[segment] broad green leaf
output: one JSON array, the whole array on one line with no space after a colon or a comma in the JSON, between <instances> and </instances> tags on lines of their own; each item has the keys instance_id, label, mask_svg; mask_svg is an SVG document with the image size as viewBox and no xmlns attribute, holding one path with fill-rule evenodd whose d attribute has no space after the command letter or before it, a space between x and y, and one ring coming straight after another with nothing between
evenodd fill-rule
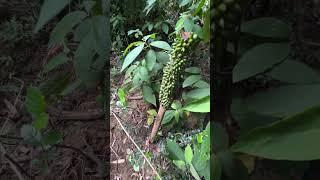
<instances>
[{"instance_id":1,"label":"broad green leaf","mask_svg":"<svg viewBox=\"0 0 320 180\"><path fill-rule=\"evenodd\" d=\"M173 160L173 163L180 169L185 172L186 170L186 163L184 161L180 160Z\"/></svg>"},{"instance_id":2,"label":"broad green leaf","mask_svg":"<svg viewBox=\"0 0 320 180\"><path fill-rule=\"evenodd\" d=\"M107 17L102 15L97 15L99 16L95 16L91 17L92 21L92 30L95 48L95 49L97 52L103 59L101 67L104 67L105 61L106 63L105 57L109 57L110 51L107 49L110 49L111 38L110 36L106 36L106 34L109 34L110 30L108 23L109 21Z\"/></svg>"},{"instance_id":3,"label":"broad green leaf","mask_svg":"<svg viewBox=\"0 0 320 180\"><path fill-rule=\"evenodd\" d=\"M247 98L244 102L248 105L248 109L251 111L256 112L260 114L273 116L276 117L284 117L292 115L301 112L306 109L320 104L320 98L319 94L320 90L320 85L287 85L289 86L284 86L277 88L271 88L265 91L257 93L254 95Z\"/></svg>"},{"instance_id":4,"label":"broad green leaf","mask_svg":"<svg viewBox=\"0 0 320 180\"><path fill-rule=\"evenodd\" d=\"M168 50L172 50L171 46L166 42L164 41L154 41L150 43L150 45L161 49Z\"/></svg>"},{"instance_id":5,"label":"broad green leaf","mask_svg":"<svg viewBox=\"0 0 320 180\"><path fill-rule=\"evenodd\" d=\"M192 1L190 0L180 0L179 6L182 7L190 3Z\"/></svg>"},{"instance_id":6,"label":"broad green leaf","mask_svg":"<svg viewBox=\"0 0 320 180\"><path fill-rule=\"evenodd\" d=\"M193 153L192 149L190 145L187 145L185 149L185 154L184 152L185 158L186 163L190 165L192 161L193 157Z\"/></svg>"},{"instance_id":7,"label":"broad green leaf","mask_svg":"<svg viewBox=\"0 0 320 180\"><path fill-rule=\"evenodd\" d=\"M251 49L244 54L236 65L233 71L233 81L236 82L240 81L264 72L269 69L274 65L284 60L288 57L289 53L289 47L288 43L266 43L257 46Z\"/></svg>"},{"instance_id":8,"label":"broad green leaf","mask_svg":"<svg viewBox=\"0 0 320 180\"><path fill-rule=\"evenodd\" d=\"M196 67L189 67L191 68L186 68L185 71L186 72L194 74L200 74L200 68Z\"/></svg>"},{"instance_id":9,"label":"broad green leaf","mask_svg":"<svg viewBox=\"0 0 320 180\"><path fill-rule=\"evenodd\" d=\"M74 82L73 83L68 85L61 93L62 96L65 96L71 93L72 92L81 85L81 81L79 80L78 80Z\"/></svg>"},{"instance_id":10,"label":"broad green leaf","mask_svg":"<svg viewBox=\"0 0 320 180\"><path fill-rule=\"evenodd\" d=\"M210 96L203 98L199 100L194 101L190 103L189 103L183 108L181 109L186 110L192 112L199 112L201 113L210 112Z\"/></svg>"},{"instance_id":11,"label":"broad green leaf","mask_svg":"<svg viewBox=\"0 0 320 180\"><path fill-rule=\"evenodd\" d=\"M32 126L28 124L26 124L22 126L20 130L20 134L23 139L28 143L32 144L33 145L40 145L42 138L41 133Z\"/></svg>"},{"instance_id":12,"label":"broad green leaf","mask_svg":"<svg viewBox=\"0 0 320 180\"><path fill-rule=\"evenodd\" d=\"M180 101L175 100L172 104L171 107L176 110L177 110L181 109L182 105Z\"/></svg>"},{"instance_id":13,"label":"broad green leaf","mask_svg":"<svg viewBox=\"0 0 320 180\"><path fill-rule=\"evenodd\" d=\"M148 87L150 86L144 85L142 91L143 96L146 101L156 106L156 98L152 89L153 88Z\"/></svg>"},{"instance_id":14,"label":"broad green leaf","mask_svg":"<svg viewBox=\"0 0 320 180\"><path fill-rule=\"evenodd\" d=\"M183 17L182 17L178 20L176 24L175 29L177 32L181 30L183 28L184 22L186 18L184 15Z\"/></svg>"},{"instance_id":15,"label":"broad green leaf","mask_svg":"<svg viewBox=\"0 0 320 180\"><path fill-rule=\"evenodd\" d=\"M256 156L270 159L281 160L287 160L300 161L315 160L320 158L320 146L317 142L320 137L320 106L316 106L305 111L289 117L283 120L274 123L264 127L257 128L251 131L247 135L240 137L237 143L232 146L232 150L235 152L241 152Z\"/></svg>"},{"instance_id":16,"label":"broad green leaf","mask_svg":"<svg viewBox=\"0 0 320 180\"><path fill-rule=\"evenodd\" d=\"M74 32L74 40L78 42L82 42L81 41L86 34L92 29L91 26L91 20L92 19L88 18L84 20L76 27L76 28Z\"/></svg>"},{"instance_id":17,"label":"broad green leaf","mask_svg":"<svg viewBox=\"0 0 320 180\"><path fill-rule=\"evenodd\" d=\"M58 143L62 141L63 139L62 140L62 135L57 131L51 131L53 132L49 132L46 136L43 137L42 144L45 146L50 146Z\"/></svg>"},{"instance_id":18,"label":"broad green leaf","mask_svg":"<svg viewBox=\"0 0 320 180\"><path fill-rule=\"evenodd\" d=\"M167 35L169 31L169 26L165 23L163 23L162 26L163 33L164 31Z\"/></svg>"},{"instance_id":19,"label":"broad green leaf","mask_svg":"<svg viewBox=\"0 0 320 180\"><path fill-rule=\"evenodd\" d=\"M269 17L266 17L262 18L258 18L250 21L244 22L241 26L241 31L244 32L256 35L257 36L267 37L274 38L288 38L290 33L290 29L289 25L278 19L273 18Z\"/></svg>"},{"instance_id":20,"label":"broad green leaf","mask_svg":"<svg viewBox=\"0 0 320 180\"><path fill-rule=\"evenodd\" d=\"M169 123L172 119L174 117L175 111L171 110L167 110L167 112L166 110L163 118L161 124L162 125Z\"/></svg>"},{"instance_id":21,"label":"broad green leaf","mask_svg":"<svg viewBox=\"0 0 320 180\"><path fill-rule=\"evenodd\" d=\"M169 139L167 139L166 144L166 150L167 150L169 154L169 158L172 160L180 160L185 161L184 154L184 153L180 146L175 142Z\"/></svg>"},{"instance_id":22,"label":"broad green leaf","mask_svg":"<svg viewBox=\"0 0 320 180\"><path fill-rule=\"evenodd\" d=\"M40 114L36 116L33 126L38 130L41 130L47 127L49 119L49 115L47 113L44 112L40 113Z\"/></svg>"},{"instance_id":23,"label":"broad green leaf","mask_svg":"<svg viewBox=\"0 0 320 180\"><path fill-rule=\"evenodd\" d=\"M26 107L29 113L34 117L36 117L42 113L45 112L46 104L45 99L39 88L35 87L29 87L27 88L26 101Z\"/></svg>"},{"instance_id":24,"label":"broad green leaf","mask_svg":"<svg viewBox=\"0 0 320 180\"><path fill-rule=\"evenodd\" d=\"M151 71L153 68L156 62L156 54L153 50L149 50L146 55L145 57L146 61L146 65L149 71Z\"/></svg>"},{"instance_id":25,"label":"broad green leaf","mask_svg":"<svg viewBox=\"0 0 320 180\"><path fill-rule=\"evenodd\" d=\"M198 4L198 5L193 15L195 16L196 15L200 12L206 1L207 0L201 0Z\"/></svg>"},{"instance_id":26,"label":"broad green leaf","mask_svg":"<svg viewBox=\"0 0 320 180\"><path fill-rule=\"evenodd\" d=\"M245 134L252 129L270 124L281 119L282 118L278 118L271 116L260 114L256 112L251 111L248 109L248 105L244 103L241 99L233 99L232 102L231 109L232 115L239 125L240 129L239 133L240 135Z\"/></svg>"},{"instance_id":27,"label":"broad green leaf","mask_svg":"<svg viewBox=\"0 0 320 180\"><path fill-rule=\"evenodd\" d=\"M182 87L183 85L183 88L190 86L197 82L201 79L201 75L192 75L188 77L184 80Z\"/></svg>"},{"instance_id":28,"label":"broad green leaf","mask_svg":"<svg viewBox=\"0 0 320 180\"><path fill-rule=\"evenodd\" d=\"M190 172L193 177L197 180L201 180L201 179L198 174L193 165L191 163L190 166Z\"/></svg>"},{"instance_id":29,"label":"broad green leaf","mask_svg":"<svg viewBox=\"0 0 320 180\"><path fill-rule=\"evenodd\" d=\"M54 69L60 65L65 63L68 62L68 58L65 53L59 53L59 54L55 56L50 60L48 64L46 64L43 70L43 73L46 73Z\"/></svg>"},{"instance_id":30,"label":"broad green leaf","mask_svg":"<svg viewBox=\"0 0 320 180\"><path fill-rule=\"evenodd\" d=\"M149 79L149 76L148 69L145 67L144 66L140 66L139 69L139 73L141 80L146 81L150 80Z\"/></svg>"},{"instance_id":31,"label":"broad green leaf","mask_svg":"<svg viewBox=\"0 0 320 180\"><path fill-rule=\"evenodd\" d=\"M178 110L176 110L174 114L174 115L176 122L180 122L179 121L180 114Z\"/></svg>"},{"instance_id":32,"label":"broad green leaf","mask_svg":"<svg viewBox=\"0 0 320 180\"><path fill-rule=\"evenodd\" d=\"M192 32L194 27L194 23L192 19L188 18L187 17L184 21L184 30L187 32Z\"/></svg>"},{"instance_id":33,"label":"broad green leaf","mask_svg":"<svg viewBox=\"0 0 320 180\"><path fill-rule=\"evenodd\" d=\"M288 60L278 65L280 66L275 67L268 75L277 80L290 83L319 83L320 81L320 74L313 70L313 69L302 63L297 61Z\"/></svg>"},{"instance_id":34,"label":"broad green leaf","mask_svg":"<svg viewBox=\"0 0 320 180\"><path fill-rule=\"evenodd\" d=\"M193 85L194 87L203 88L210 88L210 84L209 84L206 82L202 80L200 80Z\"/></svg>"},{"instance_id":35,"label":"broad green leaf","mask_svg":"<svg viewBox=\"0 0 320 180\"><path fill-rule=\"evenodd\" d=\"M226 131L221 125L217 123L213 123L213 128L212 133L213 133L212 137L214 138L213 143L213 148L215 152L220 152L228 149L229 145L229 139L228 135Z\"/></svg>"},{"instance_id":36,"label":"broad green leaf","mask_svg":"<svg viewBox=\"0 0 320 180\"><path fill-rule=\"evenodd\" d=\"M130 52L128 54L124 60L124 62L121 69L121 72L131 64L139 55L143 49L144 48L144 44L142 44L140 45L135 48Z\"/></svg>"},{"instance_id":37,"label":"broad green leaf","mask_svg":"<svg viewBox=\"0 0 320 180\"><path fill-rule=\"evenodd\" d=\"M36 33L49 21L61 11L63 10L65 6L69 4L72 1L70 0L45 0L41 7L39 18L35 26L34 32Z\"/></svg>"},{"instance_id":38,"label":"broad green leaf","mask_svg":"<svg viewBox=\"0 0 320 180\"><path fill-rule=\"evenodd\" d=\"M123 56L125 56L131 47L132 48L133 46L137 46L145 43L141 41L136 41L138 42L134 42L130 43L124 51L123 54Z\"/></svg>"},{"instance_id":39,"label":"broad green leaf","mask_svg":"<svg viewBox=\"0 0 320 180\"><path fill-rule=\"evenodd\" d=\"M157 115L157 111L155 109L151 109L146 112L151 116L155 116L154 117Z\"/></svg>"},{"instance_id":40,"label":"broad green leaf","mask_svg":"<svg viewBox=\"0 0 320 180\"><path fill-rule=\"evenodd\" d=\"M46 99L50 101L51 99L56 97L61 93L62 93L65 88L69 85L72 77L70 72L65 72L67 73L59 73L49 76L49 78L45 81L44 81L39 84L39 88Z\"/></svg>"},{"instance_id":41,"label":"broad green leaf","mask_svg":"<svg viewBox=\"0 0 320 180\"><path fill-rule=\"evenodd\" d=\"M201 88L203 89L198 89L192 90L186 93L186 96L193 99L201 99L205 97L210 96L210 88Z\"/></svg>"},{"instance_id":42,"label":"broad green leaf","mask_svg":"<svg viewBox=\"0 0 320 180\"><path fill-rule=\"evenodd\" d=\"M169 60L169 56L166 52L160 51L161 52L156 52L156 59L160 62L164 64L168 62Z\"/></svg>"},{"instance_id":43,"label":"broad green leaf","mask_svg":"<svg viewBox=\"0 0 320 180\"><path fill-rule=\"evenodd\" d=\"M63 19L58 23L57 24L51 33L49 42L49 46L51 46L54 44L59 44L64 42L66 34L72 31L72 28L81 22L87 15L82 11L74 11L76 12L72 12L63 17Z\"/></svg>"}]
</instances>

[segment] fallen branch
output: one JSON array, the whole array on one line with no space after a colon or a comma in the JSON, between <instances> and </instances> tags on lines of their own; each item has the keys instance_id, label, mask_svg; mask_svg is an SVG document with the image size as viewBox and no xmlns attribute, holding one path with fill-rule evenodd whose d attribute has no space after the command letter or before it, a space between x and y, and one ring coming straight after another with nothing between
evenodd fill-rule
<instances>
[{"instance_id":1,"label":"fallen branch","mask_svg":"<svg viewBox=\"0 0 320 180\"><path fill-rule=\"evenodd\" d=\"M152 169L156 174L160 180L162 180L161 176L159 174L148 159L139 147L135 142L127 131L122 124L119 117L112 111L113 116L115 117L117 121L120 125L123 130L128 137L136 147L142 155Z\"/></svg>"},{"instance_id":2,"label":"fallen branch","mask_svg":"<svg viewBox=\"0 0 320 180\"><path fill-rule=\"evenodd\" d=\"M141 96L129 96L125 98L128 100L140 100L144 98Z\"/></svg>"},{"instance_id":3,"label":"fallen branch","mask_svg":"<svg viewBox=\"0 0 320 180\"><path fill-rule=\"evenodd\" d=\"M150 141L152 144L157 133L159 128L164 114L166 110L160 103L160 106L155 120L154 123L150 137L149 141Z\"/></svg>"},{"instance_id":4,"label":"fallen branch","mask_svg":"<svg viewBox=\"0 0 320 180\"><path fill-rule=\"evenodd\" d=\"M52 107L48 107L47 110L50 116L54 116L58 117L63 120L74 120L81 121L96 120L104 117L104 113L102 109L97 109L93 111L88 112L72 111L62 111L56 108Z\"/></svg>"}]
</instances>

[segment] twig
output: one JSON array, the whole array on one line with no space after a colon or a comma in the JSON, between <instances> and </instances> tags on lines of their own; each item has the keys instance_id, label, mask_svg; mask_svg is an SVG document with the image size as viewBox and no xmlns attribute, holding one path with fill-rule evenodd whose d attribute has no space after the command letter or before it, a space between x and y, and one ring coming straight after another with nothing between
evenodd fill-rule
<instances>
[{"instance_id":1,"label":"twig","mask_svg":"<svg viewBox=\"0 0 320 180\"><path fill-rule=\"evenodd\" d=\"M162 180L161 176L159 174L148 159L139 147L135 142L127 131L122 124L119 117L112 111L113 116L114 116L120 125L121 127L128 137L140 152L149 165L152 169L157 175L160 179L161 180Z\"/></svg>"},{"instance_id":2,"label":"twig","mask_svg":"<svg viewBox=\"0 0 320 180\"><path fill-rule=\"evenodd\" d=\"M61 145L57 144L58 145L54 145L54 147L69 149L73 150L77 152L85 157L91 161L99 165L98 161L97 163L96 160L85 153L81 150L72 146L65 145Z\"/></svg>"},{"instance_id":3,"label":"twig","mask_svg":"<svg viewBox=\"0 0 320 180\"><path fill-rule=\"evenodd\" d=\"M3 155L6 159L8 159L10 165L12 169L16 174L18 176L19 180L24 180L26 179L22 176L21 172L23 173L29 178L33 180L34 178L27 172L12 158L7 154L5 149L3 145L0 142L0 150Z\"/></svg>"},{"instance_id":4,"label":"twig","mask_svg":"<svg viewBox=\"0 0 320 180\"><path fill-rule=\"evenodd\" d=\"M140 96L129 96L128 95L127 100L140 100L144 97Z\"/></svg>"}]
</instances>

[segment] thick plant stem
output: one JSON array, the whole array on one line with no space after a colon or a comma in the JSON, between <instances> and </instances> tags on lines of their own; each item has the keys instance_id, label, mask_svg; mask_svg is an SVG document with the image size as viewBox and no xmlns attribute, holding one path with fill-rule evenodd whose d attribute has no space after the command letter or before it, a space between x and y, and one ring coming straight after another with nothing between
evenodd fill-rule
<instances>
[{"instance_id":1,"label":"thick plant stem","mask_svg":"<svg viewBox=\"0 0 320 180\"><path fill-rule=\"evenodd\" d=\"M157 133L159 128L164 114L166 110L160 103L160 106L155 120L154 123L150 137L150 139L149 139L152 144Z\"/></svg>"}]
</instances>

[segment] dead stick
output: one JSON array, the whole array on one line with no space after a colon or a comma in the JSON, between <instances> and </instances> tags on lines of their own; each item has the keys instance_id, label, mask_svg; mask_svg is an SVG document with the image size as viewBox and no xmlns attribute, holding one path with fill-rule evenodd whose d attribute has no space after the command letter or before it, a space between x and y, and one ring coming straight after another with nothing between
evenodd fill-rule
<instances>
[{"instance_id":1,"label":"dead stick","mask_svg":"<svg viewBox=\"0 0 320 180\"><path fill-rule=\"evenodd\" d=\"M164 114L166 110L160 103L160 106L157 114L156 119L154 123L150 137L150 141L152 144L157 133L159 128Z\"/></svg>"}]
</instances>

